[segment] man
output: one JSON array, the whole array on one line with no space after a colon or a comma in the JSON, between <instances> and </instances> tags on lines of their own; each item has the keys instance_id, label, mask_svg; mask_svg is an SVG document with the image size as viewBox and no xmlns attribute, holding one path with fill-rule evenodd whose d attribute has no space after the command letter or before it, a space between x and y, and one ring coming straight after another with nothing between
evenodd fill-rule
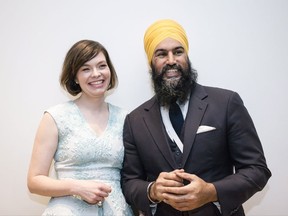
<instances>
[{"instance_id":1,"label":"man","mask_svg":"<svg viewBox=\"0 0 288 216\"><path fill-rule=\"evenodd\" d=\"M188 56L189 45L185 31L178 23L172 20L159 20L151 25L147 30L144 37L144 45L151 71L152 80L154 85L155 96L134 110L126 117L123 134L125 153L122 175L122 186L124 194L128 203L145 215L169 216L175 215L212 216L220 215L227 216L241 216L245 215L242 204L258 191L263 189L271 175L270 171L267 166L262 147L252 120L237 93L227 90L203 86L197 83L197 73L191 66ZM175 114L177 120L174 124ZM181 118L185 120L181 124Z\"/></svg>"}]
</instances>

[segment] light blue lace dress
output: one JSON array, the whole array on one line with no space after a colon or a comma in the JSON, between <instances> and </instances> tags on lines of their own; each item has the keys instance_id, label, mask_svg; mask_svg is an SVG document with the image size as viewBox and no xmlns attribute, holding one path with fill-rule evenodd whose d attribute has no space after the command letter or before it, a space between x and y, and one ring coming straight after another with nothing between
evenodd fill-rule
<instances>
[{"instance_id":1,"label":"light blue lace dress","mask_svg":"<svg viewBox=\"0 0 288 216\"><path fill-rule=\"evenodd\" d=\"M126 202L122 193L120 183L120 171L122 164L124 153L124 149L122 139L122 132L124 120L127 113L122 109L109 103L109 117L108 124L104 132L99 136L96 134L86 121L76 104L72 101L54 106L46 111L51 114L55 121L58 128L59 138L58 148L54 157L55 163L54 165L57 178L62 179L68 178L75 179L86 179L104 182L108 184L112 187L112 191L105 200L102 207L95 205L89 204L72 196L59 197L51 198L46 209L42 215L45 216L84 216L88 215L99 216L128 216L132 215L132 211Z\"/></svg>"}]
</instances>

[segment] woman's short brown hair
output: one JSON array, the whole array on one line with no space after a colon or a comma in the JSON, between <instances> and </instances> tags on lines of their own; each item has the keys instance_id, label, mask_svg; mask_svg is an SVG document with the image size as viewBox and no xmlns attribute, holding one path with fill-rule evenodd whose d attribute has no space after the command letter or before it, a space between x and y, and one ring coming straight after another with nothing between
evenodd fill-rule
<instances>
[{"instance_id":1,"label":"woman's short brown hair","mask_svg":"<svg viewBox=\"0 0 288 216\"><path fill-rule=\"evenodd\" d=\"M88 61L92 59L96 56L101 52L103 53L105 57L111 73L111 77L109 85L107 90L113 89L117 86L118 80L116 72L114 67L110 59L108 52L103 45L96 41L88 40L81 40L74 44L70 49L66 55L63 65L62 70L60 77L60 85L72 95L75 96L82 91L81 87L75 81L76 75L79 69Z\"/></svg>"}]
</instances>

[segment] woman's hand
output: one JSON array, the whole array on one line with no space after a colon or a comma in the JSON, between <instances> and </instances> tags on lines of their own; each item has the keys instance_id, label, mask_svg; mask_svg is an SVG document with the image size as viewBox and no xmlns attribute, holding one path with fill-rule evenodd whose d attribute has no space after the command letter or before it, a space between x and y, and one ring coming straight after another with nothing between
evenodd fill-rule
<instances>
[{"instance_id":1,"label":"woman's hand","mask_svg":"<svg viewBox=\"0 0 288 216\"><path fill-rule=\"evenodd\" d=\"M77 186L76 186L72 189L72 193L76 198L80 198L90 204L96 204L100 202L103 202L106 197L108 197L109 193L112 191L111 186L108 185L104 183L95 181L96 180L76 180L77 182Z\"/></svg>"}]
</instances>

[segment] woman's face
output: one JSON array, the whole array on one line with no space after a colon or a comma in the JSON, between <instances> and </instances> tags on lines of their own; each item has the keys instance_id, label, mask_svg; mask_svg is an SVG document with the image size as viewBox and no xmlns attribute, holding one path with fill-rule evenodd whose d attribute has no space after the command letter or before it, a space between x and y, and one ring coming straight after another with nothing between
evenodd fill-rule
<instances>
[{"instance_id":1,"label":"woman's face","mask_svg":"<svg viewBox=\"0 0 288 216\"><path fill-rule=\"evenodd\" d=\"M106 61L105 55L101 52L99 54L92 59L86 62L78 71L76 75L76 79L75 82L79 84L82 90L82 94L85 94L91 97L104 97L104 95L107 90L110 83L111 78L111 74L110 69Z\"/></svg>"}]
</instances>

